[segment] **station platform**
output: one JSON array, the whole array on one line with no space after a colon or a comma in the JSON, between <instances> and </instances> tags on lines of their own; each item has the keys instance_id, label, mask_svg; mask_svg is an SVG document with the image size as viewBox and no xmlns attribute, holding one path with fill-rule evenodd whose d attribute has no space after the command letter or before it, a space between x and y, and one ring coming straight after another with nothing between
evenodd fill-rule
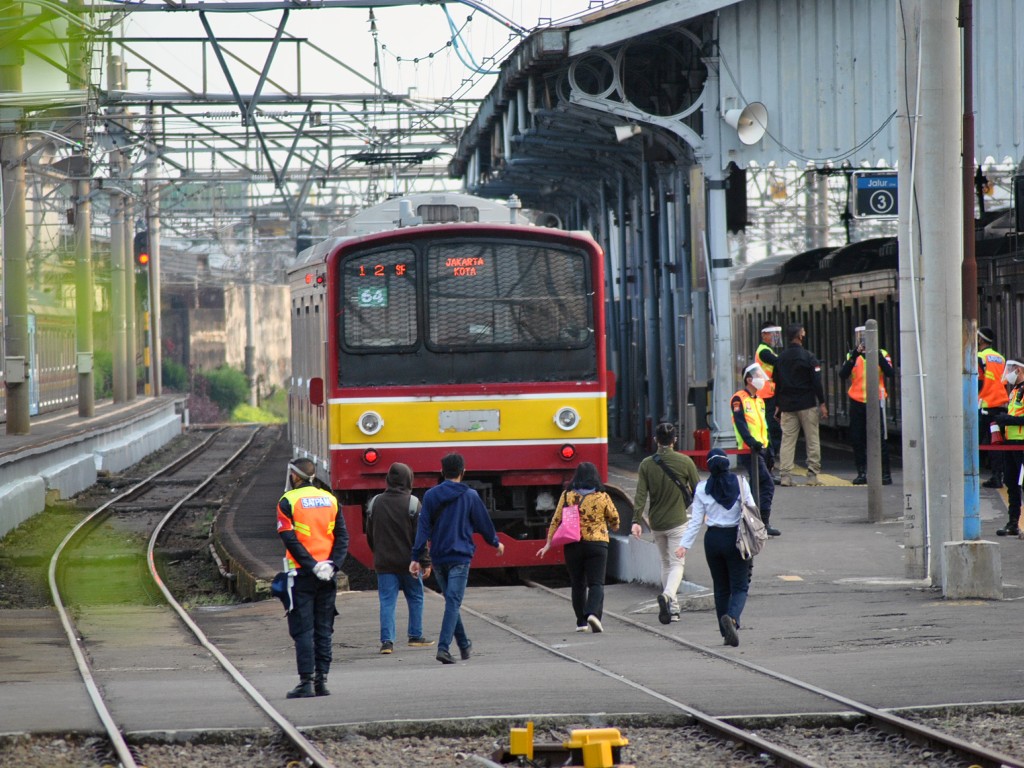
<instances>
[{"instance_id":1,"label":"station platform","mask_svg":"<svg viewBox=\"0 0 1024 768\"><path fill-rule=\"evenodd\" d=\"M6 424L0 426L0 537L44 508L48 498L69 498L95 483L99 473L105 471L117 472L137 462L182 432L182 401L180 397L163 396L158 398L140 398L123 404L105 400L96 402L92 416L82 418L75 409L50 413L31 418L29 435L6 435Z\"/></svg>"},{"instance_id":2,"label":"station platform","mask_svg":"<svg viewBox=\"0 0 1024 768\"><path fill-rule=\"evenodd\" d=\"M723 716L766 716L827 711L804 692L757 696L739 671L697 656L657 635L671 635L722 653L721 640L708 596L711 581L700 543L688 555L682 620L665 626L658 623L657 589L647 583L613 581L606 586L604 633L576 633L567 591L478 585L467 592L462 619L473 642L473 658L448 667L434 660L435 649L406 646L404 601L399 601L395 653L380 656L376 591L355 589L339 593L330 697L286 701L285 694L295 683L294 651L280 604L276 599L195 608L193 615L211 640L221 646L260 692L300 726L359 727L363 732L449 734L493 718L518 724L528 719L607 725L665 722L681 714L668 703L612 677L593 674L519 638L479 615L499 616L506 626L539 637L559 650L615 671L694 707ZM777 488L772 522L782 531L757 558L738 647L724 652L881 708L1020 701L1017 661L1024 610L1024 541L994 537L1005 520L1005 502L994 490L982 490L983 538L997 543L1002 557L1003 600L949 600L926 582L904 577L901 477L883 491L888 516L880 524L867 522L867 489L849 484L851 458L841 453L826 457L821 486ZM45 611L8 612L0 638L0 654L6 659L0 686L0 733L88 731L98 729L55 619ZM254 583L279 571L282 548L275 531L273 503L283 487L287 448L282 440L217 525L218 547L249 567ZM141 647L125 649L123 666L139 667L138 685L154 694L134 715L147 729L184 740L214 720L221 727L260 728L267 723L249 711L204 713L210 668L196 663L193 685L168 691ZM610 479L632 494L638 457L615 454ZM443 612L443 598L428 591L424 612L424 634L435 640ZM649 634L615 618L614 613L651 626ZM654 546L626 538L623 547Z\"/></svg>"}]
</instances>

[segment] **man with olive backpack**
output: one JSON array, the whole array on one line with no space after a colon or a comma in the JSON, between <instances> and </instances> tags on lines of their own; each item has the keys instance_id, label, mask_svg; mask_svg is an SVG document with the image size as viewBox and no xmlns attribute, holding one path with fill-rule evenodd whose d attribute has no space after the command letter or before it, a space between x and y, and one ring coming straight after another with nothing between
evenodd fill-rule
<instances>
[{"instance_id":1,"label":"man with olive backpack","mask_svg":"<svg viewBox=\"0 0 1024 768\"><path fill-rule=\"evenodd\" d=\"M641 461L638 471L638 482L633 504L635 517L632 528L633 535L639 538L642 532L641 521L645 521L652 533L661 559L661 571L662 593L658 595L659 620L663 625L680 619L680 610L676 594L684 576L684 559L675 555L688 519L688 508L692 502L693 490L699 481L696 465L689 457L674 450L676 431L674 424L663 422L658 425L655 432L657 452ZM645 520L644 510L649 498L650 504Z\"/></svg>"}]
</instances>

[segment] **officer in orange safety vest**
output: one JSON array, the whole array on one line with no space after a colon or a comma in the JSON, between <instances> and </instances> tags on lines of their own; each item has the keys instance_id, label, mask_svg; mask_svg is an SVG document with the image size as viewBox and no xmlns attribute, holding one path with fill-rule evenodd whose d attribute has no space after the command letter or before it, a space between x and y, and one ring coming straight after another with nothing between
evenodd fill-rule
<instances>
[{"instance_id":1,"label":"officer in orange safety vest","mask_svg":"<svg viewBox=\"0 0 1024 768\"><path fill-rule=\"evenodd\" d=\"M349 537L337 500L331 491L321 488L315 474L315 463L309 459L301 458L289 463L286 489L277 506L277 530L286 548L285 567L293 577L292 606L287 615L290 635L295 644L299 684L287 694L287 699L329 695L327 679L332 659L332 636L336 609L337 575L347 554Z\"/></svg>"},{"instance_id":2,"label":"officer in orange safety vest","mask_svg":"<svg viewBox=\"0 0 1024 768\"><path fill-rule=\"evenodd\" d=\"M758 472L759 494L758 504L762 519L770 536L780 536L781 532L769 524L775 487L770 470L774 467L774 459L771 454L764 401L756 394L765 386L766 374L756 362L744 369L744 388L734 394L731 400L735 438L739 449L748 448L751 453L738 455L738 463L746 468L753 483L754 471Z\"/></svg>"},{"instance_id":3,"label":"officer in orange safety vest","mask_svg":"<svg viewBox=\"0 0 1024 768\"><path fill-rule=\"evenodd\" d=\"M839 374L841 380L851 379L847 392L849 399L849 436L853 448L857 477L852 481L854 485L866 485L867 449L866 370L865 359L864 326L860 326L855 329L855 346L847 355ZM887 396L886 379L893 380L895 376L891 358L886 350L880 348L878 355L879 397L880 406L884 406ZM888 446L885 435L885 423L884 418L880 422L882 426L881 447L882 469L882 485L892 485L890 458Z\"/></svg>"},{"instance_id":4,"label":"officer in orange safety vest","mask_svg":"<svg viewBox=\"0 0 1024 768\"><path fill-rule=\"evenodd\" d=\"M996 336L991 327L980 327L977 332L979 404L979 445L988 445L991 441L991 425L997 415L1006 413L1006 408L1009 398L1002 380L1006 364L1005 357L995 350ZM1004 457L1001 452L985 451L981 454L988 457L988 465L992 473L991 477L982 484L987 488L1001 488L1003 484L1003 469Z\"/></svg>"},{"instance_id":5,"label":"officer in orange safety vest","mask_svg":"<svg viewBox=\"0 0 1024 768\"><path fill-rule=\"evenodd\" d=\"M758 391L758 395L764 402L771 452L775 460L779 459L782 435L781 426L776 414L775 385L773 377L778 351L782 346L782 328L777 325L766 325L761 330L761 342L755 351L754 360L761 368L766 378L765 386Z\"/></svg>"},{"instance_id":6,"label":"officer in orange safety vest","mask_svg":"<svg viewBox=\"0 0 1024 768\"><path fill-rule=\"evenodd\" d=\"M1002 381L1011 387L1006 413L995 415L993 419L1001 428L1007 445L1015 444L1024 446L1024 363L1013 360L1006 360ZM1019 522L1021 511L1021 471L1024 464L1024 450L1005 451L1005 483L1007 487L1008 511L1008 524L995 532L999 536L1020 536Z\"/></svg>"}]
</instances>

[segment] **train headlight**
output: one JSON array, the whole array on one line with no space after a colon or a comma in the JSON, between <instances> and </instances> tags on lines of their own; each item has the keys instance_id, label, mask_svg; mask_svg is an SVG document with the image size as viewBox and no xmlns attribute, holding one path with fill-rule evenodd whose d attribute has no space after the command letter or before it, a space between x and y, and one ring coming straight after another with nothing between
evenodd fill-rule
<instances>
[{"instance_id":1,"label":"train headlight","mask_svg":"<svg viewBox=\"0 0 1024 768\"><path fill-rule=\"evenodd\" d=\"M383 420L379 414L373 411L368 411L359 416L358 425L360 431L369 436L375 435L380 431L384 424Z\"/></svg>"},{"instance_id":2,"label":"train headlight","mask_svg":"<svg viewBox=\"0 0 1024 768\"><path fill-rule=\"evenodd\" d=\"M563 407L556 412L554 419L555 424L562 430L567 431L574 429L579 424L579 414L573 407Z\"/></svg>"},{"instance_id":3,"label":"train headlight","mask_svg":"<svg viewBox=\"0 0 1024 768\"><path fill-rule=\"evenodd\" d=\"M576 454L576 450L574 446L570 444L564 444L560 449L559 453L561 458L566 461L572 461Z\"/></svg>"}]
</instances>

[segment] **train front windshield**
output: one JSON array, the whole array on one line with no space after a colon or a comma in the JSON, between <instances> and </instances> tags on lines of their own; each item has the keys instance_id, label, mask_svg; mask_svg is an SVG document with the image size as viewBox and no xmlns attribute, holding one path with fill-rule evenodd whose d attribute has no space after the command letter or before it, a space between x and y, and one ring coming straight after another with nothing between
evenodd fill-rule
<instances>
[{"instance_id":1,"label":"train front windshield","mask_svg":"<svg viewBox=\"0 0 1024 768\"><path fill-rule=\"evenodd\" d=\"M429 385L491 381L560 381L596 379L596 350L590 268L586 252L577 248L525 240L459 238L440 241L432 239L349 254L339 266L339 382L342 386Z\"/></svg>"}]
</instances>

